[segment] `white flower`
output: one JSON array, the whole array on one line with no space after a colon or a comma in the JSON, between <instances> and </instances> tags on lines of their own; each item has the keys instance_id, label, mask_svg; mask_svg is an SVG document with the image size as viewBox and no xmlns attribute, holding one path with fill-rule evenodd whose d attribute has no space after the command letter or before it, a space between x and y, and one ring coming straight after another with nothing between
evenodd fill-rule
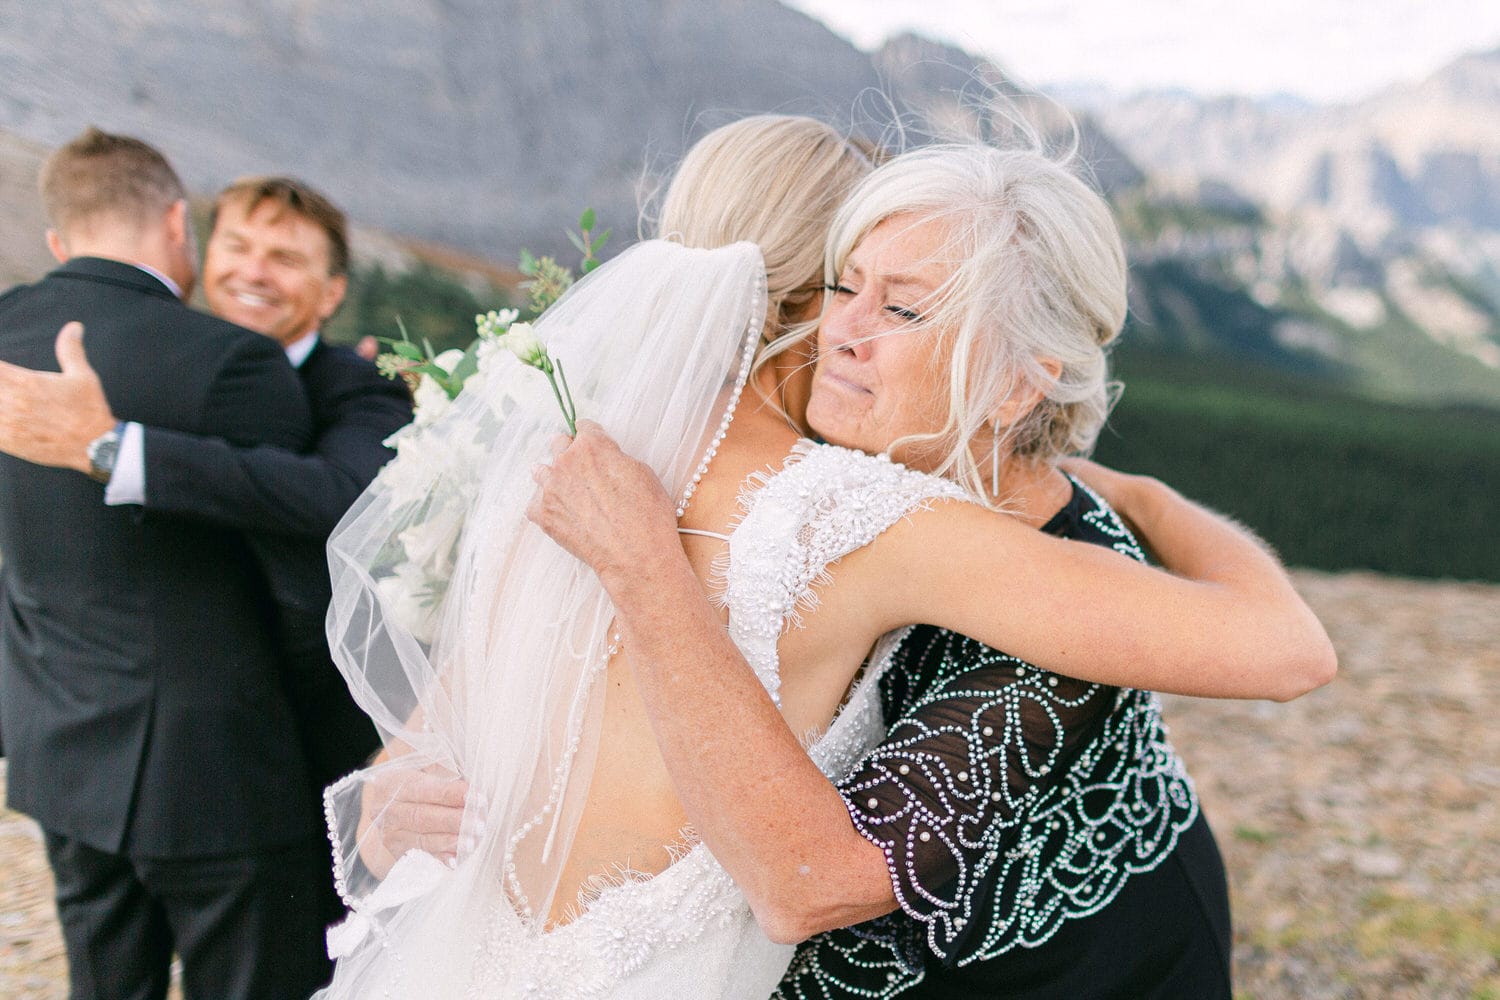
<instances>
[{"instance_id":1,"label":"white flower","mask_svg":"<svg viewBox=\"0 0 1500 1000\"><path fill-rule=\"evenodd\" d=\"M455 547L465 523L465 510L458 503L446 503L429 510L426 519L401 531L397 537L403 548L407 563L419 569L423 577L430 581L439 581L445 586L453 571Z\"/></svg>"},{"instance_id":2,"label":"white flower","mask_svg":"<svg viewBox=\"0 0 1500 1000\"><path fill-rule=\"evenodd\" d=\"M419 427L429 426L437 421L450 407L451 401L445 389L432 378L424 375L419 380L413 393L414 413L413 423Z\"/></svg>"},{"instance_id":3,"label":"white flower","mask_svg":"<svg viewBox=\"0 0 1500 1000\"><path fill-rule=\"evenodd\" d=\"M475 319L477 332L481 337L490 338L497 337L503 334L506 328L513 324L519 315L519 311L515 309L504 309L502 310L492 310L484 314L476 314Z\"/></svg>"},{"instance_id":4,"label":"white flower","mask_svg":"<svg viewBox=\"0 0 1500 1000\"><path fill-rule=\"evenodd\" d=\"M435 635L438 616L441 609L441 602L432 599L426 592L430 582L419 568L410 563L402 563L396 570L396 575L380 578L376 584L383 604L397 623L408 630L418 641L430 644Z\"/></svg>"},{"instance_id":5,"label":"white flower","mask_svg":"<svg viewBox=\"0 0 1500 1000\"><path fill-rule=\"evenodd\" d=\"M438 354L431 363L440 368L446 373L451 375L457 367L466 352L460 349L451 349Z\"/></svg>"},{"instance_id":6,"label":"white flower","mask_svg":"<svg viewBox=\"0 0 1500 1000\"><path fill-rule=\"evenodd\" d=\"M540 368L546 356L545 348L529 323L513 323L506 333L497 338L499 343L514 354L517 358L527 365Z\"/></svg>"},{"instance_id":7,"label":"white flower","mask_svg":"<svg viewBox=\"0 0 1500 1000\"><path fill-rule=\"evenodd\" d=\"M413 432L393 439L397 454L380 471L376 480L389 495L391 504L396 508L425 499L437 475L441 474L444 457L441 449L436 447L426 434Z\"/></svg>"}]
</instances>

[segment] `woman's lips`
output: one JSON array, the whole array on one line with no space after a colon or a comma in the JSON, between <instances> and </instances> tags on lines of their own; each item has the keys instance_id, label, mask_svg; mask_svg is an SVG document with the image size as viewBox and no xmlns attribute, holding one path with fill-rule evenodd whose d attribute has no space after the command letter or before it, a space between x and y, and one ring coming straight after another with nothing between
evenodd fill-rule
<instances>
[{"instance_id":1,"label":"woman's lips","mask_svg":"<svg viewBox=\"0 0 1500 1000\"><path fill-rule=\"evenodd\" d=\"M819 372L819 378L835 387L843 388L848 391L870 395L870 390L860 383L848 377L829 370L825 369Z\"/></svg>"}]
</instances>

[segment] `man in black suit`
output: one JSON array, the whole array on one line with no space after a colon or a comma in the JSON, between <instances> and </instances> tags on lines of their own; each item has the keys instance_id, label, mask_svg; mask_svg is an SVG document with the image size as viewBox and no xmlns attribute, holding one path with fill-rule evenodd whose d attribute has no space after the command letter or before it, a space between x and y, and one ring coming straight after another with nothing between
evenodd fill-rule
<instances>
[{"instance_id":1,"label":"man in black suit","mask_svg":"<svg viewBox=\"0 0 1500 1000\"><path fill-rule=\"evenodd\" d=\"M103 503L100 482L0 455L0 714L9 761L8 804L36 819L45 832L75 998L163 997L173 950L181 956L188 997L303 997L327 976L316 890L326 877L326 854L295 719L283 686L272 597L243 534L209 523ZM187 308L180 302L195 280L191 230L181 183L161 155L142 142L91 130L50 157L41 175L52 249L63 265L41 281L0 296L0 359L28 369L52 369L57 327L72 319L88 325L90 358L111 411L121 418L165 430L296 450L310 442L311 418L295 373L275 343ZM107 480L118 456L119 434L113 429L97 437L87 460L92 479Z\"/></svg>"},{"instance_id":2,"label":"man in black suit","mask_svg":"<svg viewBox=\"0 0 1500 1000\"><path fill-rule=\"evenodd\" d=\"M341 305L347 286L349 247L345 216L330 200L302 182L286 177L256 177L239 180L218 195L204 263L204 294L214 314L277 340L297 370L313 413L313 448L302 455L270 446L246 449L229 442L147 425L140 430L140 452L122 449L122 458L135 462L128 484L111 483L106 503L139 503L149 512L199 519L248 532L261 555L278 600L280 643L287 658L286 678L317 789L361 766L379 745L374 728L352 700L328 653L323 625L331 595L324 546L335 525L392 454L383 441L411 419L411 400L405 385L380 376L374 365L345 348L322 343L318 329ZM127 446L133 430L127 426L121 437Z\"/></svg>"},{"instance_id":3,"label":"man in black suit","mask_svg":"<svg viewBox=\"0 0 1500 1000\"><path fill-rule=\"evenodd\" d=\"M314 446L303 455L272 446L243 448L230 441L167 428L126 424L119 431L122 447L104 499L110 505L137 504L150 513L201 520L247 532L275 590L284 677L316 790L362 765L378 745L377 733L351 698L327 651L323 622L331 595L323 546L336 523L392 454L382 442L411 419L411 402L404 385L381 377L373 365L346 349L321 343L317 329L340 305L346 288L349 253L345 217L326 197L291 178L261 177L240 180L218 195L204 267L205 296L214 313L277 340L296 367L313 413ZM98 389L75 333L58 340L64 375L47 377L0 365L0 449L38 462L82 468L98 427L117 427L107 401ZM329 879L325 879L325 920L337 919L342 909Z\"/></svg>"}]
</instances>

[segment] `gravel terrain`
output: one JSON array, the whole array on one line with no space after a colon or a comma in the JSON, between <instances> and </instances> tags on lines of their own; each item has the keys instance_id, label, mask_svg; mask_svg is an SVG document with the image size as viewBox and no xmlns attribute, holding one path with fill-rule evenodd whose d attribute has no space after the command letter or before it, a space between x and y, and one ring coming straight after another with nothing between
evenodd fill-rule
<instances>
[{"instance_id":1,"label":"gravel terrain","mask_svg":"<svg viewBox=\"0 0 1500 1000\"><path fill-rule=\"evenodd\" d=\"M1297 572L1298 586L1325 622L1340 653L1341 676L1327 688L1287 705L1167 699L1174 740L1187 760L1228 861L1234 899L1237 995L1245 1000L1361 1000L1368 998L1500 1000L1500 640L1500 586L1409 581L1364 574L1326 574ZM51 885L36 827L23 817L0 810L0 996L17 1000L60 1000L66 996L64 961L50 899Z\"/></svg>"}]
</instances>

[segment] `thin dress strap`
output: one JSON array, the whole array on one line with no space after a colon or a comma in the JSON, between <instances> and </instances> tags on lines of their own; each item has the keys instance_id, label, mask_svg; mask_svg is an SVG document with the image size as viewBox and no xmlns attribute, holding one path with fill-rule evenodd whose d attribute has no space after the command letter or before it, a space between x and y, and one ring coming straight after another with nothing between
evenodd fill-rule
<instances>
[{"instance_id":1,"label":"thin dress strap","mask_svg":"<svg viewBox=\"0 0 1500 1000\"><path fill-rule=\"evenodd\" d=\"M731 537L727 534L703 530L680 527L677 530L679 534L696 535L720 540L728 542Z\"/></svg>"}]
</instances>

